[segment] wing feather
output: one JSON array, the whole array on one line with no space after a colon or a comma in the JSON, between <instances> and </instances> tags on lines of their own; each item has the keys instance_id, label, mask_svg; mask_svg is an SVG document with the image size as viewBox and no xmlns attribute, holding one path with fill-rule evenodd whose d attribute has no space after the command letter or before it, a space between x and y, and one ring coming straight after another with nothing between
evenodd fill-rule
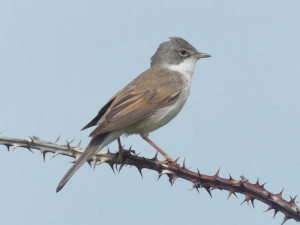
<instances>
[{"instance_id":1,"label":"wing feather","mask_svg":"<svg viewBox=\"0 0 300 225\"><path fill-rule=\"evenodd\" d=\"M99 125L90 135L92 137L114 130L126 127L135 123L154 113L157 109L161 108L175 101L179 95L178 89L174 94L174 90L156 89L140 92L132 91L127 93L119 100L112 104L110 108L105 115Z\"/></svg>"},{"instance_id":2,"label":"wing feather","mask_svg":"<svg viewBox=\"0 0 300 225\"><path fill-rule=\"evenodd\" d=\"M97 124L100 120L102 117L106 112L111 105L115 99L115 97L112 97L99 111L96 117L91 121L84 127L80 130L88 129L87 128L97 125Z\"/></svg>"},{"instance_id":3,"label":"wing feather","mask_svg":"<svg viewBox=\"0 0 300 225\"><path fill-rule=\"evenodd\" d=\"M181 74L158 68L150 68L150 69L141 74L124 88L112 97L104 107L100 110L98 114L89 124L84 127L84 129L95 125L100 125L89 135L95 138L95 136L131 125L149 116L159 109L164 107L173 102L179 97L183 83L183 80Z\"/></svg>"}]
</instances>

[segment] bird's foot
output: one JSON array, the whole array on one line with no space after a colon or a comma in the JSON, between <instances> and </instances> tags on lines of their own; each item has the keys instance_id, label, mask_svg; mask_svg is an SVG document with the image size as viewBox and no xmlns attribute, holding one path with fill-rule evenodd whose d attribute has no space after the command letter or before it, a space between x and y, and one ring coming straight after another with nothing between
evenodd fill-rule
<instances>
[{"instance_id":1,"label":"bird's foot","mask_svg":"<svg viewBox=\"0 0 300 225\"><path fill-rule=\"evenodd\" d=\"M167 159L164 161L159 162L162 164L171 165L175 166L179 164L177 163L180 157L179 157L175 160L173 160L169 155L165 155L163 156Z\"/></svg>"},{"instance_id":2,"label":"bird's foot","mask_svg":"<svg viewBox=\"0 0 300 225\"><path fill-rule=\"evenodd\" d=\"M129 154L133 154L131 153L135 154L135 150L133 150L132 151L131 146L128 150L124 149L121 143L120 138L118 138L118 144L119 150L117 154L118 154L118 158L116 162L116 166L117 164L121 164L123 160L124 155Z\"/></svg>"},{"instance_id":3,"label":"bird's foot","mask_svg":"<svg viewBox=\"0 0 300 225\"><path fill-rule=\"evenodd\" d=\"M174 161L175 160L171 159L173 158L168 155L164 155L164 156L169 163L172 163L178 160L178 159Z\"/></svg>"}]
</instances>

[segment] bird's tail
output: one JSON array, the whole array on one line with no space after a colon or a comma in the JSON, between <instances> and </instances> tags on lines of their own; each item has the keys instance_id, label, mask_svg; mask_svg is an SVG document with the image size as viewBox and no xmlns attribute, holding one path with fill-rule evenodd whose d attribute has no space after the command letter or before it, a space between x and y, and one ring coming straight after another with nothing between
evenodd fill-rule
<instances>
[{"instance_id":1,"label":"bird's tail","mask_svg":"<svg viewBox=\"0 0 300 225\"><path fill-rule=\"evenodd\" d=\"M68 171L62 179L57 187L56 192L59 192L74 174L83 164L97 152L102 148L105 146L101 146L102 143L108 134L109 133L104 133L106 134L103 134L93 137L90 142L86 149L74 164Z\"/></svg>"}]
</instances>

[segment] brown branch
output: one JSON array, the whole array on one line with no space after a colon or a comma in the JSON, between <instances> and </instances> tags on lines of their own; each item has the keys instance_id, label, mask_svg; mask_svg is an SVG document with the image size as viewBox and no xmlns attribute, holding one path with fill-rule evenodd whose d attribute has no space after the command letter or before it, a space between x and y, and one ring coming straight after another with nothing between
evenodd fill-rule
<instances>
[{"instance_id":1,"label":"brown branch","mask_svg":"<svg viewBox=\"0 0 300 225\"><path fill-rule=\"evenodd\" d=\"M157 171L160 177L165 173L169 178L170 183L173 184L178 177L189 181L193 183L193 188L199 191L199 188L204 188L211 196L211 190L217 189L229 191L228 199L233 194L239 193L245 195L245 198L242 204L247 201L248 205L250 201L254 207L254 200L260 201L268 205L267 211L274 209L274 217L278 212L282 212L284 215L283 225L289 218L299 222L300 220L300 210L296 203L296 197L290 199L290 202L282 198L282 190L279 194L274 194L265 189L264 184L260 184L258 179L254 184L251 183L243 176L238 180L233 179L230 174L228 179L219 177L219 169L214 176L210 176L202 174L199 171L195 172L188 170L185 166L185 162L181 167L177 162L165 164L157 159L157 154L154 158L149 159L136 155L130 150L123 150L117 153L102 153L102 151L88 161L90 165L93 161L95 166L104 163L109 164L113 170L118 164L120 171L124 165L135 166L142 176L142 169L148 169ZM34 149L40 150L45 161L45 155L49 152L53 153L53 158L57 155L64 155L72 157L76 160L85 149L80 146L80 142L76 147L71 146L72 141L64 145L59 144L59 138L54 142L47 142L39 140L37 137L32 137L28 140L14 138L0 137L0 145L5 145L9 151L12 146L14 150L19 147L27 148L31 151Z\"/></svg>"}]
</instances>

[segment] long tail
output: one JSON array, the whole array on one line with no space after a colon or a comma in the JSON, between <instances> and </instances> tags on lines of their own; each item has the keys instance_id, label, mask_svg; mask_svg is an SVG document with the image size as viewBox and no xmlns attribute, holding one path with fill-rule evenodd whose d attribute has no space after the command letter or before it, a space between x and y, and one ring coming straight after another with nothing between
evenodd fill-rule
<instances>
[{"instance_id":1,"label":"long tail","mask_svg":"<svg viewBox=\"0 0 300 225\"><path fill-rule=\"evenodd\" d=\"M86 149L79 158L74 164L68 171L62 179L57 187L56 192L59 192L74 174L82 165L98 151L102 149L98 149L105 146L101 146L101 145L108 133L105 133L92 138L89 144Z\"/></svg>"}]
</instances>

